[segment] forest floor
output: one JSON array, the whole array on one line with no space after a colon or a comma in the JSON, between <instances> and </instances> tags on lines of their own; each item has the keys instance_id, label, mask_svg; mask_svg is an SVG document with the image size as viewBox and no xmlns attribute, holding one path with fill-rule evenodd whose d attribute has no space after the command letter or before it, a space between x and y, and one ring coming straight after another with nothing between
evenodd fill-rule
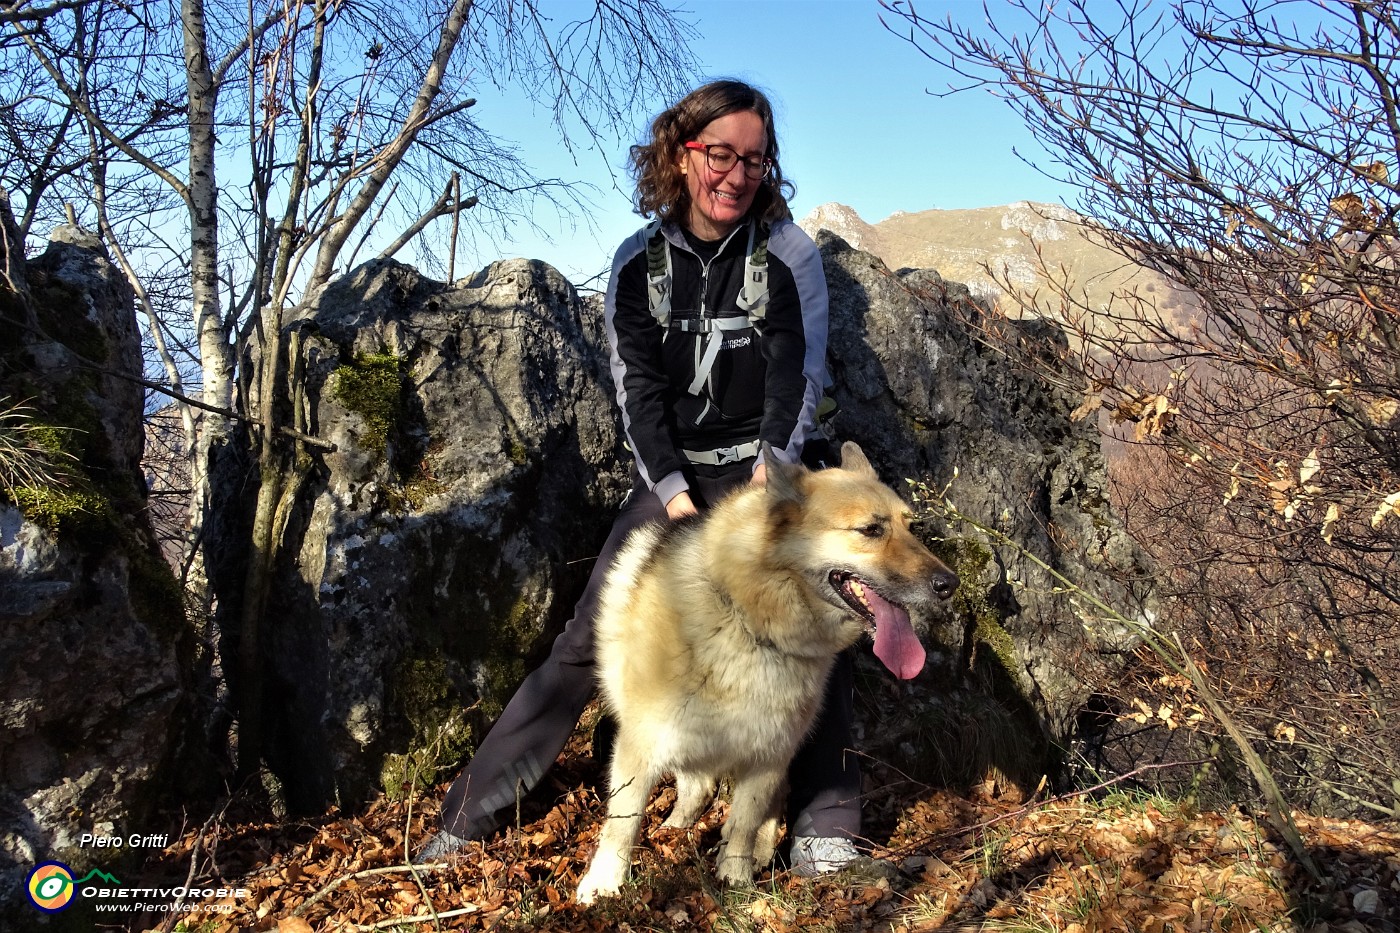
<instances>
[{"instance_id":1,"label":"forest floor","mask_svg":"<svg viewBox=\"0 0 1400 933\"><path fill-rule=\"evenodd\" d=\"M1024 800L988 785L964 794L922 787L875 765L867 768L866 821L870 852L890 870L848 872L810 880L776 868L761 872L752 890L725 890L714 880L712 861L725 806L719 802L688 832L661 827L675 791L665 786L654 796L631 880L621 897L580 908L572 894L596 840L604 809L599 793L603 776L583 736L576 736L544 784L525 800L515 824L440 865L408 868L405 855L429 837L443 788L413 803L378 799L357 813L332 812L317 820L240 819L232 804L218 822L190 831L162 854L165 871L196 883L247 889L241 898L195 905L130 926L130 930L190 933L468 930L477 931L714 931L764 933L851 931L906 933L971 930L1158 933L1215 930L1363 933L1400 931L1400 831L1395 827L1293 814L1315 876L1257 813L1204 811L1116 785L1088 793Z\"/></svg>"}]
</instances>

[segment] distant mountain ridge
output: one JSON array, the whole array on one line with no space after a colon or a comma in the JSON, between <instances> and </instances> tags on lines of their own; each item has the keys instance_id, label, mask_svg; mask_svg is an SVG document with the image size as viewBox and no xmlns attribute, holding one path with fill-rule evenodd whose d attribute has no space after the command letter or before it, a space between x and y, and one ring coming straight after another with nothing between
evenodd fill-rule
<instances>
[{"instance_id":1,"label":"distant mountain ridge","mask_svg":"<svg viewBox=\"0 0 1400 933\"><path fill-rule=\"evenodd\" d=\"M1045 290L1038 271L1042 263L1054 271L1063 269L1094 311L1103 311L1114 293L1131 290L1156 302L1163 312L1179 319L1190 316L1190 302L1158 274L1131 264L1107 247L1092 222L1064 206L1022 201L1003 206L960 210L899 211L873 225L848 206L833 202L820 205L797 223L811 235L825 228L853 245L882 259L891 269L916 268L935 270L946 280L964 283L975 296L994 302L1005 298L1004 282L1021 293L1036 294ZM1046 316L1057 317L1059 301L1041 293L1034 303Z\"/></svg>"}]
</instances>

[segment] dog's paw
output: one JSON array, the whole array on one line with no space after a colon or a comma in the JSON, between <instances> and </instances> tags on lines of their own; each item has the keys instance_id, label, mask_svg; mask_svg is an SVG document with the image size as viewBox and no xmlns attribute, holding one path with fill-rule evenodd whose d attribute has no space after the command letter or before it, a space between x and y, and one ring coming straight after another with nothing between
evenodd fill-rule
<instances>
[{"instance_id":1,"label":"dog's paw","mask_svg":"<svg viewBox=\"0 0 1400 933\"><path fill-rule=\"evenodd\" d=\"M734 887L749 887L753 886L754 863L753 859L748 857L731 857L721 856L717 868L716 874L720 881L727 885Z\"/></svg>"},{"instance_id":2,"label":"dog's paw","mask_svg":"<svg viewBox=\"0 0 1400 933\"><path fill-rule=\"evenodd\" d=\"M687 818L688 814L678 812L677 810L673 810L662 824L663 828L672 829L687 829L694 825L695 821L693 818Z\"/></svg>"},{"instance_id":3,"label":"dog's paw","mask_svg":"<svg viewBox=\"0 0 1400 933\"><path fill-rule=\"evenodd\" d=\"M594 860L580 881L576 894L576 902L581 905L591 904L600 898L616 896L626 878L628 866L626 862L604 856L600 854Z\"/></svg>"}]
</instances>

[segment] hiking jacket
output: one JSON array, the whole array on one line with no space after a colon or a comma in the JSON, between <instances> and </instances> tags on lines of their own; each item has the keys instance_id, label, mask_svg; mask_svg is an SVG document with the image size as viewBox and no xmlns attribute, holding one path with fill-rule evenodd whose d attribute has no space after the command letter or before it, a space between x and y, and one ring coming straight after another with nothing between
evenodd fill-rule
<instances>
[{"instance_id":1,"label":"hiking jacket","mask_svg":"<svg viewBox=\"0 0 1400 933\"><path fill-rule=\"evenodd\" d=\"M775 457L790 464L798 461L807 438L817 435L816 411L823 394L828 321L827 289L819 253L809 236L790 220L774 223L768 238L768 304L764 319L755 327L724 332L721 350L699 395L687 392L697 372L698 348L709 335L664 328L652 315L647 294L647 227L629 237L616 253L605 301L605 327L611 351L611 369L624 431L642 479L664 503L690 487L682 471L690 465L681 451L709 450L760 440L770 444ZM749 225L741 223L707 264L699 258L676 223L661 227L670 247L672 321L704 316L747 317L736 303L745 269Z\"/></svg>"}]
</instances>

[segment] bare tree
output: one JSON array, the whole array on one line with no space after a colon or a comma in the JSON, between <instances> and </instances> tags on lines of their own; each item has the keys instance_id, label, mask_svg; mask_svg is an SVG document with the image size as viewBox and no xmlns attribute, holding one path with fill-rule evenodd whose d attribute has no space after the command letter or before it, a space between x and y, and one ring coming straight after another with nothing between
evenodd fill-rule
<instances>
[{"instance_id":1,"label":"bare tree","mask_svg":"<svg viewBox=\"0 0 1400 933\"><path fill-rule=\"evenodd\" d=\"M1106 307L1092 307L1060 270L1044 269L1063 324L1081 351L1056 371L1040 370L1085 395L1078 414L1125 427L1127 441L1153 450L1132 485L1153 519L1141 522L1185 611L1194 606L1200 649L1283 758L1345 805L1395 814L1399 757L1394 713L1400 677L1400 285L1397 274L1400 149L1400 18L1393 2L1133 0L1070 2L988 8L985 29L926 19L911 2L884 2L886 27L922 51L950 77L949 93L988 88L1018 113L1052 155L1043 171L1075 187L1078 209L1127 260L1163 274L1186 294L1191 313L1169 313L1149 295L1124 293ZM987 341L1022 360L1010 329L990 328Z\"/></svg>"},{"instance_id":2,"label":"bare tree","mask_svg":"<svg viewBox=\"0 0 1400 933\"><path fill-rule=\"evenodd\" d=\"M244 446L258 465L257 504L241 601L237 693L241 696L240 768L256 768L260 752L259 633L268 572L305 470L307 447L322 444L297 420L300 364L297 334L283 328L286 312L348 267L367 243L389 256L417 237L440 235L442 217L504 223L531 218L537 210L576 211L584 204L575 184L538 177L508 142L473 118L474 96L518 83L548 108L564 146L598 149L636 124L640 110L676 93L690 79L689 28L656 0L563 4L552 14L534 2L457 0L290 0L274 4L197 0L138 0L128 5L76 0L48 4L16 0L1 5L0 76L11 104L0 112L0 180L24 201L24 228L63 217L65 206L100 234L132 283L146 317L161 389L179 402L190 468L186 580L206 605L212 597L202 571L203 530L212 506L207 476L211 452L223 445Z\"/></svg>"}]
</instances>

